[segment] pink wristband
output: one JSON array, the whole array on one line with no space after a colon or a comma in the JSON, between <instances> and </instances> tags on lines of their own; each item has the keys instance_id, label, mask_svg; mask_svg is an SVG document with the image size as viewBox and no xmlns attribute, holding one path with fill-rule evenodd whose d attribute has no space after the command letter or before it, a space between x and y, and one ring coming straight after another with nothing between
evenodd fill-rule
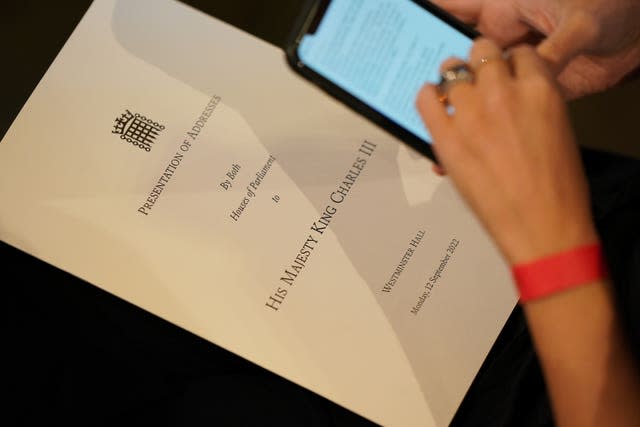
<instances>
[{"instance_id":1,"label":"pink wristband","mask_svg":"<svg viewBox=\"0 0 640 427\"><path fill-rule=\"evenodd\" d=\"M604 259L601 245L597 243L579 247L522 264L514 265L511 270L520 294L520 302L523 303L545 297L602 279L607 276L607 270Z\"/></svg>"}]
</instances>

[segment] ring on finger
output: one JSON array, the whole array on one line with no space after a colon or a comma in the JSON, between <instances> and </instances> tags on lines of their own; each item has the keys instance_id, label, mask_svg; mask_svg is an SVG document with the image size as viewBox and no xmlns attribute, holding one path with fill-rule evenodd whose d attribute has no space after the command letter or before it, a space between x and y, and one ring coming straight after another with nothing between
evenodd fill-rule
<instances>
[{"instance_id":1,"label":"ring on finger","mask_svg":"<svg viewBox=\"0 0 640 427\"><path fill-rule=\"evenodd\" d=\"M484 56L479 59L478 63L474 65L474 71L478 71L481 67L489 63L499 61L501 62L508 61L510 56L509 51L505 50L500 55L488 56L486 57Z\"/></svg>"},{"instance_id":2,"label":"ring on finger","mask_svg":"<svg viewBox=\"0 0 640 427\"><path fill-rule=\"evenodd\" d=\"M440 77L440 81L437 86L437 90L439 95L439 99L441 103L446 104L448 103L448 98L449 92L453 86L462 82L473 83L475 79L475 74L473 69L467 63L460 63L448 68L441 73Z\"/></svg>"}]
</instances>

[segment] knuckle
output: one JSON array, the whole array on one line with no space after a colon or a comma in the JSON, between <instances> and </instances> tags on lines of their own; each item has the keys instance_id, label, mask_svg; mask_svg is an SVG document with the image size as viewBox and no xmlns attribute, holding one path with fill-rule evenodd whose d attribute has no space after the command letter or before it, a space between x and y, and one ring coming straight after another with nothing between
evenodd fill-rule
<instances>
[{"instance_id":1,"label":"knuckle","mask_svg":"<svg viewBox=\"0 0 640 427\"><path fill-rule=\"evenodd\" d=\"M564 103L562 96L559 89L554 82L542 75L535 75L523 80L521 87L522 88L521 95L523 101L529 104L539 106L542 108L549 108L553 109L557 108Z\"/></svg>"},{"instance_id":2,"label":"knuckle","mask_svg":"<svg viewBox=\"0 0 640 427\"><path fill-rule=\"evenodd\" d=\"M478 37L480 38L476 39L472 46L471 50L472 54L482 49L487 46L488 41L489 40L483 37Z\"/></svg>"},{"instance_id":3,"label":"knuckle","mask_svg":"<svg viewBox=\"0 0 640 427\"><path fill-rule=\"evenodd\" d=\"M529 45L522 44L517 46L516 46L509 49L511 55L514 56L523 56L534 55L535 53L535 49L534 47Z\"/></svg>"},{"instance_id":4,"label":"knuckle","mask_svg":"<svg viewBox=\"0 0 640 427\"><path fill-rule=\"evenodd\" d=\"M505 85L496 85L490 89L492 90L487 91L484 98L486 111L490 114L498 114L503 115L512 105L514 97L510 88Z\"/></svg>"},{"instance_id":5,"label":"knuckle","mask_svg":"<svg viewBox=\"0 0 640 427\"><path fill-rule=\"evenodd\" d=\"M469 134L475 135L487 122L485 115L486 114L481 105L474 103L459 109L455 114L454 125L460 134L469 136Z\"/></svg>"},{"instance_id":6,"label":"knuckle","mask_svg":"<svg viewBox=\"0 0 640 427\"><path fill-rule=\"evenodd\" d=\"M601 38L603 30L601 22L593 13L583 8L581 8L573 12L571 17L573 29L581 35L586 40L595 41Z\"/></svg>"},{"instance_id":7,"label":"knuckle","mask_svg":"<svg viewBox=\"0 0 640 427\"><path fill-rule=\"evenodd\" d=\"M450 56L442 62L440 68L440 72L443 72L450 68L463 62L460 58L454 56Z\"/></svg>"},{"instance_id":8,"label":"knuckle","mask_svg":"<svg viewBox=\"0 0 640 427\"><path fill-rule=\"evenodd\" d=\"M498 49L499 47L495 42L490 39L486 37L479 37L474 43L472 47L472 49L480 49L493 48Z\"/></svg>"},{"instance_id":9,"label":"knuckle","mask_svg":"<svg viewBox=\"0 0 640 427\"><path fill-rule=\"evenodd\" d=\"M522 84L524 95L528 97L538 97L540 96L549 97L556 93L557 89L554 83L546 76L542 74L533 74L522 80Z\"/></svg>"},{"instance_id":10,"label":"knuckle","mask_svg":"<svg viewBox=\"0 0 640 427\"><path fill-rule=\"evenodd\" d=\"M471 48L469 56L472 63L477 62L480 58L485 57L491 57L496 56L502 51L500 47L494 42L487 38L478 38L474 43Z\"/></svg>"}]
</instances>

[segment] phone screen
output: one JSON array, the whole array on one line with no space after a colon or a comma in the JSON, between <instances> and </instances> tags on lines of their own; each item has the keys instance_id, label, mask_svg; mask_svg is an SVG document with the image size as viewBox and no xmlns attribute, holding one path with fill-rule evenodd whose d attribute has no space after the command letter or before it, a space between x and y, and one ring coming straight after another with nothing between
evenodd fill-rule
<instances>
[{"instance_id":1,"label":"phone screen","mask_svg":"<svg viewBox=\"0 0 640 427\"><path fill-rule=\"evenodd\" d=\"M426 82L437 82L439 78L439 66L443 60L451 56L466 58L473 41L467 36L410 0L332 0L314 34L304 34L298 49L298 57L308 67L426 142L430 142L430 136L415 107L415 99L420 88Z\"/></svg>"}]
</instances>

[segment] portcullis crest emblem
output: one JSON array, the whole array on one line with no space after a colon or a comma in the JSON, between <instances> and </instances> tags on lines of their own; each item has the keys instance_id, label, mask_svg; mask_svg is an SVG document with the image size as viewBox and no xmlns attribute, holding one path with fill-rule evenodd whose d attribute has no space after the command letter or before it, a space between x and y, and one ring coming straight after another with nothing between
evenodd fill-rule
<instances>
[{"instance_id":1,"label":"portcullis crest emblem","mask_svg":"<svg viewBox=\"0 0 640 427\"><path fill-rule=\"evenodd\" d=\"M133 113L125 109L125 113L116 119L112 133L120 135L120 138L135 146L148 152L150 152L155 142L156 138L165 127L162 125L137 113Z\"/></svg>"}]
</instances>

